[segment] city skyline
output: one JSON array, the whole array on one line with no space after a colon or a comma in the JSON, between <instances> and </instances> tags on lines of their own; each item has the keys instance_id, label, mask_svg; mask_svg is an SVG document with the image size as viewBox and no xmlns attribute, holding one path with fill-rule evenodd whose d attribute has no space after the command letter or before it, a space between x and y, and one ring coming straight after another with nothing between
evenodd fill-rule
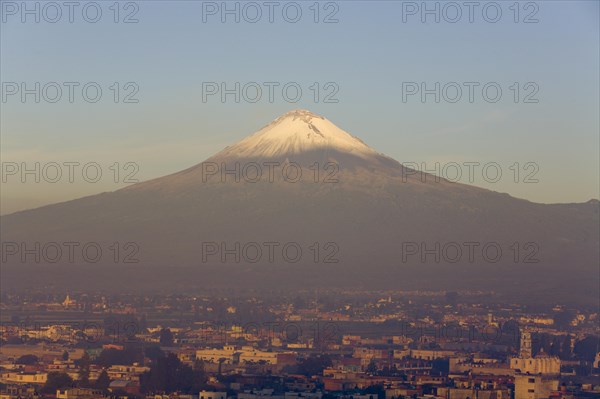
<instances>
[{"instance_id":1,"label":"city skyline","mask_svg":"<svg viewBox=\"0 0 600 399\"><path fill-rule=\"evenodd\" d=\"M0 399L600 399L600 0L499 1L407 0L122 0L104 1L0 0Z\"/></svg>"}]
</instances>

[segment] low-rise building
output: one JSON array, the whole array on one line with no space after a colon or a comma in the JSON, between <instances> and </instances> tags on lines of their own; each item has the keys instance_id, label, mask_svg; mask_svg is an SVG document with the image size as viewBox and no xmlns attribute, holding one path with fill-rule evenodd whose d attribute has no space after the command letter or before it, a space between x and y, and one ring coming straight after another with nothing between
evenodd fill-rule
<instances>
[{"instance_id":1,"label":"low-rise building","mask_svg":"<svg viewBox=\"0 0 600 399\"><path fill-rule=\"evenodd\" d=\"M199 393L199 399L227 399L227 393L225 392L218 392L206 391L204 390Z\"/></svg>"},{"instance_id":2,"label":"low-rise building","mask_svg":"<svg viewBox=\"0 0 600 399\"><path fill-rule=\"evenodd\" d=\"M552 392L558 390L559 381L557 376L527 375L517 375L515 378L515 398L522 399L542 399L549 398Z\"/></svg>"},{"instance_id":3,"label":"low-rise building","mask_svg":"<svg viewBox=\"0 0 600 399\"><path fill-rule=\"evenodd\" d=\"M69 388L56 391L56 399L93 399L105 397L100 390L97 390L85 388Z\"/></svg>"}]
</instances>

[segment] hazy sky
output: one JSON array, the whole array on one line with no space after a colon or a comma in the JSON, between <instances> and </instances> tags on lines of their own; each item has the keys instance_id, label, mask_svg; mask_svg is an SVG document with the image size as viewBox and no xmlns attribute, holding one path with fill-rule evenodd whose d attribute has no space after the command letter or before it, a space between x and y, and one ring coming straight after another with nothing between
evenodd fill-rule
<instances>
[{"instance_id":1,"label":"hazy sky","mask_svg":"<svg viewBox=\"0 0 600 399\"><path fill-rule=\"evenodd\" d=\"M303 108L319 113L381 152L403 162L425 162L428 169L467 162L499 165L504 175L494 184L482 177L482 167L475 167L473 184L538 202L582 202L599 196L599 1L501 2L476 2L471 16L465 2L427 2L428 8L440 7L440 23L433 14L422 15L422 2L378 1L302 2L275 3L272 24L266 2L239 3L240 23L235 23L233 14L221 15L222 2L180 1L144 1L119 4L116 24L114 2L76 2L72 24L65 6L59 19L55 7L44 2L27 1L28 8L40 8L40 23L21 9L22 3L2 0L1 49L2 110L1 117L3 180L1 212L5 213L119 188L130 171L140 180L158 177L194 165L249 134L290 109ZM226 82L229 88L255 81L263 88L263 98L253 103L242 97L237 104L232 93L222 102L219 94L203 98L203 82ZM407 90L424 84L431 89L440 82L440 102L430 93L422 103L420 93L402 99ZM94 162L98 163L103 176L96 183L82 179L82 165ZM81 87L93 81L102 89L102 97L94 103L84 100ZM37 161L46 170L37 184L34 175L11 174L15 165L32 169ZM296 104L284 99L282 86L294 81L303 91ZM40 103L36 103L34 93L21 98L22 83L32 91L40 81ZM51 161L62 165L63 177L56 183L50 183L55 175ZM278 82L272 104L264 82ZM68 162L76 162L72 184L66 176ZM96 24L83 19L84 6L87 20L95 19L96 3L103 13ZM65 82L77 82L71 104ZM337 89L337 103L324 103L326 95ZM475 82L473 102L465 82ZM62 87L62 97L53 104L57 85ZM462 97L453 104L457 86L462 87ZM86 176L90 181L98 168L94 163ZM492 102L497 86L503 91L497 102ZM263 15L253 24L257 4ZM303 12L298 22L292 24L298 8ZM125 98L138 99L138 103L124 103ZM487 101L481 88L488 83ZM233 10L237 2L229 1L226 6ZM126 19L137 19L138 23L122 23ZM90 101L94 95L94 85L88 92ZM246 97L255 97L251 85ZM121 173L115 178L115 162Z\"/></svg>"}]
</instances>

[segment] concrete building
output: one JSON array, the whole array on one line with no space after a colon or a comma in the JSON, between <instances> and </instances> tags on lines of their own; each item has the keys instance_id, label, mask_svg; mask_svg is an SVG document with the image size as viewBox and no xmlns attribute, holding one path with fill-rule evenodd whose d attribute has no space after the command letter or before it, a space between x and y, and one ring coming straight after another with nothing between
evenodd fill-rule
<instances>
[{"instance_id":1,"label":"concrete building","mask_svg":"<svg viewBox=\"0 0 600 399\"><path fill-rule=\"evenodd\" d=\"M197 350L196 353L196 358L202 360L212 362L218 362L223 359L223 363L228 364L233 364L236 353L235 347L231 345L227 345L220 349L212 349L212 348Z\"/></svg>"},{"instance_id":2,"label":"concrete building","mask_svg":"<svg viewBox=\"0 0 600 399\"><path fill-rule=\"evenodd\" d=\"M471 388L459 388L441 387L437 389L437 398L452 399L511 399L511 393L509 389L484 389L486 390Z\"/></svg>"},{"instance_id":3,"label":"concrete building","mask_svg":"<svg viewBox=\"0 0 600 399\"><path fill-rule=\"evenodd\" d=\"M531 334L526 331L521 334L521 345L519 357L510 359L511 368L515 370L515 399L548 399L553 392L558 390L560 370L560 360L556 357L552 357L547 355L543 352L534 357L532 356L531 343Z\"/></svg>"},{"instance_id":4,"label":"concrete building","mask_svg":"<svg viewBox=\"0 0 600 399\"><path fill-rule=\"evenodd\" d=\"M5 383L30 384L37 384L42 385L46 382L47 378L47 373L37 373L15 372L9 372L1 375L0 380Z\"/></svg>"},{"instance_id":5,"label":"concrete building","mask_svg":"<svg viewBox=\"0 0 600 399\"><path fill-rule=\"evenodd\" d=\"M515 378L515 399L545 399L549 398L552 392L558 390L559 381L557 376L525 375L517 375Z\"/></svg>"},{"instance_id":6,"label":"concrete building","mask_svg":"<svg viewBox=\"0 0 600 399\"><path fill-rule=\"evenodd\" d=\"M104 397L101 390L96 390L84 388L70 388L62 390L56 390L56 399L92 399Z\"/></svg>"},{"instance_id":7,"label":"concrete building","mask_svg":"<svg viewBox=\"0 0 600 399\"><path fill-rule=\"evenodd\" d=\"M199 393L199 399L227 399L227 393L225 392L216 392L206 391L204 390Z\"/></svg>"},{"instance_id":8,"label":"concrete building","mask_svg":"<svg viewBox=\"0 0 600 399\"><path fill-rule=\"evenodd\" d=\"M411 349L410 352L410 357L415 359L428 360L432 360L446 358L450 358L456 355L456 351L450 350L441 350L419 349Z\"/></svg>"}]
</instances>

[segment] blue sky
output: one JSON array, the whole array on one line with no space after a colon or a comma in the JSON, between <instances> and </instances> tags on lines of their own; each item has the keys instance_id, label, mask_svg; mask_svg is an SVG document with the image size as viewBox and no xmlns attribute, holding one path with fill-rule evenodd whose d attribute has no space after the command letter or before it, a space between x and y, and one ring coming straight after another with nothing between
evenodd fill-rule
<instances>
[{"instance_id":1,"label":"blue sky","mask_svg":"<svg viewBox=\"0 0 600 399\"><path fill-rule=\"evenodd\" d=\"M83 101L76 88L73 104L62 98L58 103L22 101L15 95L2 102L2 162L98 162L106 168L115 162L135 162L139 167L138 178L142 180L167 174L191 166L249 134L290 109L305 108L323 115L376 149L402 162L435 163L463 162L498 163L506 174L512 164L536 163L538 184L515 183L512 175L492 184L476 176L476 185L539 202L582 202L599 196L599 3L595 1L518 2L519 22L514 23L514 1L497 2L503 14L495 24L486 21L480 8L491 2L480 2L471 24L465 14L455 23L434 21L430 14L422 24L419 13L402 17L410 3L422 7L422 2L382 1L340 1L330 5L320 2L319 24L314 22L313 1L298 2L303 13L298 23L287 23L277 7L271 24L264 15L257 23L233 22L232 16L223 24L219 15L202 15L210 1L137 1L136 23L113 23L112 1L98 2L103 13L99 23L88 23L76 9L73 24L64 18L55 23L35 22L30 14L25 22L2 0L1 51L1 79L3 83L96 82L103 88L103 98L95 104ZM8 179L1 194L2 213L123 187L109 178L93 184L78 179L73 183L34 183ZM298 103L286 102L278 91L272 104L266 100L235 103L231 95L224 104L215 95L202 102L202 82L280 82L297 82L304 91ZM434 83L462 82L497 83L504 92L497 103L486 102L476 88L473 104L466 100L435 103L430 95L424 104L417 95L402 101L403 82ZM113 103L109 86L114 82L136 82L138 103ZM315 102L309 87L315 82L336 84L338 103ZM535 84L537 103L523 103L527 84ZM121 1L119 20L135 8ZM322 23L324 16L334 10L338 23ZM519 103L515 103L511 87L516 81L520 89ZM532 12L538 23L522 22ZM438 2L440 9L448 2Z\"/></svg>"}]
</instances>

